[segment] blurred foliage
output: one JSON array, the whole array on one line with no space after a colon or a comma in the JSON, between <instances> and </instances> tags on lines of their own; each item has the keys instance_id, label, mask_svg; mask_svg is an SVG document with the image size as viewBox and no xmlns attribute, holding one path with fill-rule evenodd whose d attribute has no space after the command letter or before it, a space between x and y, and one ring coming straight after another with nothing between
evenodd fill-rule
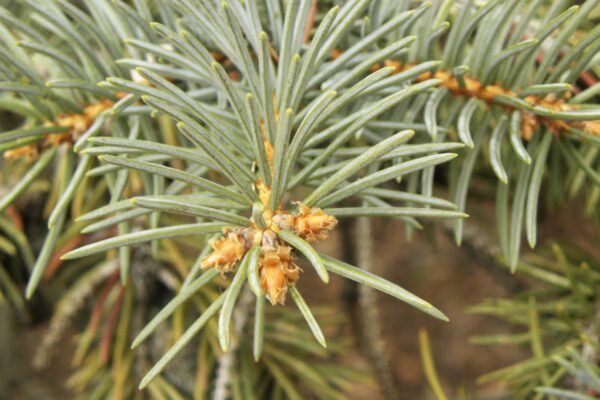
<instances>
[{"instance_id":1,"label":"blurred foliage","mask_svg":"<svg viewBox=\"0 0 600 400\"><path fill-rule=\"evenodd\" d=\"M470 312L502 319L510 325L509 333L483 335L471 338L472 343L484 345L527 346L531 352L530 358L482 376L479 382L502 381L510 387L515 399L544 398L544 394L554 394L552 390L543 387L578 389L578 393L585 394L589 387L588 397L592 398L600 375L598 363L600 320L600 263L592 257L579 250L556 244L549 249L529 255L518 265L520 273L533 279L535 283L533 288L508 299L490 299L470 308ZM578 398L556 392L558 398Z\"/></svg>"}]
</instances>

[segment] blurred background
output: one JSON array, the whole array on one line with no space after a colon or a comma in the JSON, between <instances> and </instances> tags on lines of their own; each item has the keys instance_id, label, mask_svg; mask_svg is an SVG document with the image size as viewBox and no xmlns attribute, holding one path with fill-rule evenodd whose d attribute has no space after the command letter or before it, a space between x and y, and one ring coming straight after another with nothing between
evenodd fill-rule
<instances>
[{"instance_id":1,"label":"blurred background","mask_svg":"<svg viewBox=\"0 0 600 400\"><path fill-rule=\"evenodd\" d=\"M440 380L449 398L461 398L463 391L469 399L510 399L503 384L498 382L478 384L477 379L485 374L530 357L529 347L509 345L483 346L470 343L470 337L510 330L510 326L498 319L469 313L468 309L489 298L508 298L538 283L518 273L514 277L494 258L497 253L493 222L493 203L482 196L471 205L471 219L463 246L458 249L444 225L430 224L408 241L403 223L394 221L374 220L374 269L376 273L429 300L451 318L449 323L438 321L388 296L374 293L382 337L383 362L401 399L435 399L423 372L417 332L423 328L427 330ZM68 328L52 355L50 363L44 368L34 368L32 362L48 328L48 311L38 304L38 320L27 323L16 320L6 306L1 307L0 341L0 398L20 400L51 399L68 399L72 396L65 384L73 370L71 364L76 330ZM327 291L314 274L305 274L299 285L309 304L325 306L344 316L343 331L350 341L346 353L338 358L342 365L358 368L363 376L347 394L350 399L381 399L376 382L380 373L370 361L359 311L357 287L335 276ZM551 243L575 244L600 260L600 238L595 223L580 214L581 204L576 200L561 210L545 211L553 217L541 219L540 230L542 247ZM340 257L353 257L354 223L339 228L323 250ZM342 246L349 240L350 246Z\"/></svg>"}]
</instances>

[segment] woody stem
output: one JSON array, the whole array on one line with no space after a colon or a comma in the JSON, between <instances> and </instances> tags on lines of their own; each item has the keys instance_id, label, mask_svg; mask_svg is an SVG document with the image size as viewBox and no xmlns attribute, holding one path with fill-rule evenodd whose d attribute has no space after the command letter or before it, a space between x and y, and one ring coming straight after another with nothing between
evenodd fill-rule
<instances>
[{"instance_id":1,"label":"woody stem","mask_svg":"<svg viewBox=\"0 0 600 400\"><path fill-rule=\"evenodd\" d=\"M398 394L393 375L390 370L388 361L385 355L384 345L381 333L381 327L374 290L362 284L359 288L359 306L361 310L362 318L362 338L367 348L368 356L371 360L377 376L382 394L385 399L394 399L398 398ZM365 217L357 218L356 233L356 257L359 264L365 271L372 272L373 268L373 256L372 223L371 219Z\"/></svg>"},{"instance_id":2,"label":"woody stem","mask_svg":"<svg viewBox=\"0 0 600 400\"><path fill-rule=\"evenodd\" d=\"M226 400L229 396L229 387L231 382L232 376L231 372L235 366L236 360L236 354L239 347L239 338L246 325L252 304L252 301L255 297L249 288L245 287L242 292L236 308L233 313L233 334L236 339L231 344L229 349L218 359L218 367L214 385L213 400Z\"/></svg>"}]
</instances>

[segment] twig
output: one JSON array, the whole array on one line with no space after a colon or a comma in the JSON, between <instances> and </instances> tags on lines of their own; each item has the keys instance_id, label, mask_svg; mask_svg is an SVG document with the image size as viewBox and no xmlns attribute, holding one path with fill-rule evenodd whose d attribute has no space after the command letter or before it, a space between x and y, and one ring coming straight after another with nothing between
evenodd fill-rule
<instances>
[{"instance_id":1,"label":"twig","mask_svg":"<svg viewBox=\"0 0 600 400\"><path fill-rule=\"evenodd\" d=\"M232 377L232 370L236 361L236 353L239 346L239 340L234 340L231 344L229 349L219 358L217 372L215 380L213 395L213 400L227 400L229 393L229 388ZM239 338L246 325L254 296L252 292L246 287L241 295L236 308L233 313L233 332L234 338Z\"/></svg>"},{"instance_id":2,"label":"twig","mask_svg":"<svg viewBox=\"0 0 600 400\"><path fill-rule=\"evenodd\" d=\"M51 357L51 353L76 314L85 305L85 301L92 295L96 287L110 277L118 267L117 262L111 261L100 265L88 272L78 280L76 284L65 294L57 306L51 321L47 332L44 337L33 358L33 366L37 369L41 369L48 365Z\"/></svg>"},{"instance_id":3,"label":"twig","mask_svg":"<svg viewBox=\"0 0 600 400\"><path fill-rule=\"evenodd\" d=\"M496 243L478 227L471 224L465 224L463 229L462 248L476 258L489 274L506 289L511 292L517 292L524 288L522 283L515 279L506 266L499 261L501 257L501 253L500 249ZM454 234L453 222L449 221L445 221L441 223L444 232L452 239Z\"/></svg>"},{"instance_id":4,"label":"twig","mask_svg":"<svg viewBox=\"0 0 600 400\"><path fill-rule=\"evenodd\" d=\"M111 351L113 344L113 336L116 329L123 302L123 298L125 291L124 286L120 286L118 296L115 302L112 306L109 312L106 325L100 341L100 357L102 365L106 365L109 360Z\"/></svg>"},{"instance_id":5,"label":"twig","mask_svg":"<svg viewBox=\"0 0 600 400\"><path fill-rule=\"evenodd\" d=\"M361 310L362 330L363 342L367 349L368 355L375 369L376 376L379 381L382 394L385 399L398 399L398 394L393 375L390 370L388 361L385 355L384 344L381 335L381 327L375 295L373 290L365 285L360 285L359 290L359 306ZM372 221L368 218L362 217L357 219L356 234L356 257L359 265L365 270L369 272L373 272L373 256Z\"/></svg>"},{"instance_id":6,"label":"twig","mask_svg":"<svg viewBox=\"0 0 600 400\"><path fill-rule=\"evenodd\" d=\"M585 362L591 365L597 365L599 359L598 356L597 345L600 339L599 331L600 323L600 304L596 304L596 310L598 310L590 322L584 327L583 332L587 340L584 340L583 346L581 352L581 356ZM585 393L587 388L582 380L577 379L575 385L577 390L581 393Z\"/></svg>"},{"instance_id":7,"label":"twig","mask_svg":"<svg viewBox=\"0 0 600 400\"><path fill-rule=\"evenodd\" d=\"M313 0L310 8L306 26L304 32L304 38L303 36L304 43L308 43L309 42L311 33L315 23L316 16L318 9L318 7L317 0Z\"/></svg>"}]
</instances>

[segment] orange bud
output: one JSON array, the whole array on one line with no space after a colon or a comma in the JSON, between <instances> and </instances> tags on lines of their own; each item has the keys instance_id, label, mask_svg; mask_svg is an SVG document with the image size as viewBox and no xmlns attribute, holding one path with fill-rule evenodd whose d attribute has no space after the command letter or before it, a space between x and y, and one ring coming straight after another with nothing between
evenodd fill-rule
<instances>
[{"instance_id":1,"label":"orange bud","mask_svg":"<svg viewBox=\"0 0 600 400\"><path fill-rule=\"evenodd\" d=\"M271 188L266 185L260 179L256 182L256 186L258 190L259 198L260 199L262 204L266 207L270 206L269 205L271 193Z\"/></svg>"},{"instance_id":2,"label":"orange bud","mask_svg":"<svg viewBox=\"0 0 600 400\"><path fill-rule=\"evenodd\" d=\"M584 122L583 123L583 130L587 133L594 135L600 136L600 121L586 121Z\"/></svg>"},{"instance_id":3,"label":"orange bud","mask_svg":"<svg viewBox=\"0 0 600 400\"><path fill-rule=\"evenodd\" d=\"M38 156L39 150L38 152L38 147L34 144L27 145L10 150L5 151L4 154L5 159L10 159L25 158L29 161L33 160L34 158Z\"/></svg>"},{"instance_id":4,"label":"orange bud","mask_svg":"<svg viewBox=\"0 0 600 400\"><path fill-rule=\"evenodd\" d=\"M505 94L513 96L515 95L515 93L502 87L501 86L496 84L497 85L491 85L484 87L481 93L480 97L484 100L488 102L492 102L495 96L499 94Z\"/></svg>"},{"instance_id":5,"label":"orange bud","mask_svg":"<svg viewBox=\"0 0 600 400\"><path fill-rule=\"evenodd\" d=\"M299 215L295 218L294 225L294 229L297 234L309 242L313 242L326 239L329 233L337 224L337 220L335 217L325 214L323 210L319 208L309 208L301 204L299 206Z\"/></svg>"},{"instance_id":6,"label":"orange bud","mask_svg":"<svg viewBox=\"0 0 600 400\"><path fill-rule=\"evenodd\" d=\"M295 283L299 276L299 269L292 261L290 246L278 245L276 249L272 249L264 250L259 269L261 287L265 292L269 300L273 305L278 304L284 304L288 286Z\"/></svg>"},{"instance_id":7,"label":"orange bud","mask_svg":"<svg viewBox=\"0 0 600 400\"><path fill-rule=\"evenodd\" d=\"M265 151L266 155L269 165L271 172L270 170L271 175L273 173L272 169L273 167L273 159L274 149L272 145L269 140L265 137L265 138L263 142L265 147Z\"/></svg>"},{"instance_id":8,"label":"orange bud","mask_svg":"<svg viewBox=\"0 0 600 400\"><path fill-rule=\"evenodd\" d=\"M342 50L338 48L334 48L331 53L331 56L334 60L341 56L343 53L343 51Z\"/></svg>"},{"instance_id":9,"label":"orange bud","mask_svg":"<svg viewBox=\"0 0 600 400\"><path fill-rule=\"evenodd\" d=\"M371 72L372 73L377 71L381 69L381 64L374 64L374 65L370 67L369 72Z\"/></svg>"},{"instance_id":10,"label":"orange bud","mask_svg":"<svg viewBox=\"0 0 600 400\"><path fill-rule=\"evenodd\" d=\"M384 66L387 67L394 67L395 69L394 73L398 73L402 71L404 69L402 63L396 60L390 60L385 60L384 62Z\"/></svg>"},{"instance_id":11,"label":"orange bud","mask_svg":"<svg viewBox=\"0 0 600 400\"><path fill-rule=\"evenodd\" d=\"M530 140L537 126L537 121L536 116L530 113L524 112L522 113L521 128L521 135L524 140Z\"/></svg>"},{"instance_id":12,"label":"orange bud","mask_svg":"<svg viewBox=\"0 0 600 400\"><path fill-rule=\"evenodd\" d=\"M211 245L214 251L202 260L202 268L205 269L213 267L218 269L224 273L231 272L235 264L242 258L245 253L245 248L244 243L235 232L231 232L225 237L212 241Z\"/></svg>"},{"instance_id":13,"label":"orange bud","mask_svg":"<svg viewBox=\"0 0 600 400\"><path fill-rule=\"evenodd\" d=\"M482 87L482 84L478 80L470 78L469 79L468 77L464 79L465 81L466 90L469 92L475 93L480 91Z\"/></svg>"}]
</instances>

